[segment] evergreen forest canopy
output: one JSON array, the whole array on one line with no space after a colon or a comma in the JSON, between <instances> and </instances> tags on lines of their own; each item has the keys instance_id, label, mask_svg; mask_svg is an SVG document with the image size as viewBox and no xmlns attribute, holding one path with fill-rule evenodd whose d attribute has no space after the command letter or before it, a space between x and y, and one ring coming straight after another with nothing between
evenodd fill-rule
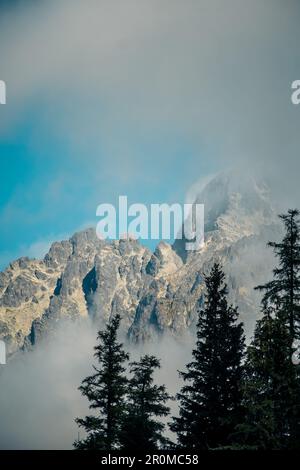
<instances>
[{"instance_id":1,"label":"evergreen forest canopy","mask_svg":"<svg viewBox=\"0 0 300 470\"><path fill-rule=\"evenodd\" d=\"M159 359L152 355L143 355L138 362L129 362L129 356L118 339L118 330L121 319L117 314L109 322L105 330L98 333L98 342L95 348L96 363L93 374L83 380L79 390L88 400L92 414L75 420L85 432L85 437L74 442L75 449L111 451L115 450L151 452L158 450L175 449L196 451L219 449L300 449L300 376L297 343L300 339L300 228L299 210L289 210L286 214L280 215L285 231L283 239L279 242L269 242L269 248L273 249L277 261L272 280L255 288L262 292L261 313L250 344L246 347L243 326L239 319L238 309L227 302L228 293L225 276L221 265L216 262L205 277L206 297L204 306L199 305L196 342L192 354L192 359L180 373L183 383L175 398L169 395L164 384L156 384L154 376L160 365ZM170 417L169 400L177 400L179 411L178 416ZM174 438L167 438L167 427L172 431Z\"/></svg>"}]
</instances>

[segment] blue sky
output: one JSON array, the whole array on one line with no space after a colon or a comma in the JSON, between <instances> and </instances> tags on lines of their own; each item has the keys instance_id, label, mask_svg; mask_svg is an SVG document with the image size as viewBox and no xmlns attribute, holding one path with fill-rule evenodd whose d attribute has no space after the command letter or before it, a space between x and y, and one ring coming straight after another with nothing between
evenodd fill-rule
<instances>
[{"instance_id":1,"label":"blue sky","mask_svg":"<svg viewBox=\"0 0 300 470\"><path fill-rule=\"evenodd\" d=\"M166 132L158 136L139 138L132 132L126 135L126 143L132 151L141 156L138 171L129 179L123 177L123 171L106 172L106 152L101 150L101 138L85 143L77 151L64 136L53 133L47 124L49 116L44 120L48 105L47 100L43 100L42 105L38 102L28 106L11 133L0 138L1 174L0 203L2 223L0 238L1 253L0 258L0 266L3 267L15 258L23 255L38 256L43 253L51 241L67 237L76 231L98 222L95 214L97 205L104 202L114 203L117 207L118 196L124 194L128 196L129 203L140 202L147 204L159 202L184 202L186 189L194 182L193 165L196 150L183 137L179 138ZM212 170L213 166L204 161L203 166L204 173ZM124 139L123 130L116 129L116 138L120 140ZM88 156L92 153L97 154L97 163L90 162ZM126 173L126 158L120 158L120 162ZM158 242L145 242L151 249ZM9 106L9 94L7 107L0 110L3 116ZM68 110L63 117L68 120ZM101 120L101 109L98 114Z\"/></svg>"},{"instance_id":2,"label":"blue sky","mask_svg":"<svg viewBox=\"0 0 300 470\"><path fill-rule=\"evenodd\" d=\"M128 195L129 203L184 202L186 193L192 184L228 167L240 167L242 171L254 170L266 174L274 183L279 196L294 204L297 195L299 167L298 162L300 109L292 106L290 100L290 83L300 77L299 56L298 52L300 5L292 0L284 4L278 0L244 2L231 0L225 3L220 0L180 1L133 0L110 2L91 0L87 3L79 0L11 2L0 2L0 78L7 83L7 105L0 105L0 225L0 269L17 256L40 256L51 241L69 236L75 231L96 222L95 212L97 205L103 202L116 203L120 194Z\"/></svg>"}]
</instances>

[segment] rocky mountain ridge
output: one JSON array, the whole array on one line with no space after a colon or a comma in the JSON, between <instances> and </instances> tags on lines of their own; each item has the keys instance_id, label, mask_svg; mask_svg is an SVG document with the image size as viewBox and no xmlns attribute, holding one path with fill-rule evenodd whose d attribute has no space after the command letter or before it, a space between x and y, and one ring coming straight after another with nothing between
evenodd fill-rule
<instances>
[{"instance_id":1,"label":"rocky mountain ridge","mask_svg":"<svg viewBox=\"0 0 300 470\"><path fill-rule=\"evenodd\" d=\"M200 251L184 252L184 240L176 240L173 246L164 242L159 243L154 253L135 240L105 241L98 239L94 229L87 229L72 236L69 240L53 243L48 253L43 260L20 259L14 262L0 274L0 337L6 342L9 354L35 343L63 318L75 319L91 317L97 326L108 319L115 312L121 313L123 329L132 342L146 341L168 332L178 337L195 325L198 310L204 299L204 287L203 276L215 260L221 261L226 272L231 301L239 306L242 319L250 331L259 312L259 297L252 287L268 278L273 260L265 246L267 240L276 238L280 233L276 215L271 205L267 188L252 181L238 182L227 176L222 175L215 178L199 193L195 200L205 204L205 245Z\"/></svg>"}]
</instances>

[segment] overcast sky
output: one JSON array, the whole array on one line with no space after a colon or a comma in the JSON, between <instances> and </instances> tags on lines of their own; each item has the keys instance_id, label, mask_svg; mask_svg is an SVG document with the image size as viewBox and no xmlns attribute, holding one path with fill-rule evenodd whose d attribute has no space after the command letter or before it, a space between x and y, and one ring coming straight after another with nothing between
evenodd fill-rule
<instances>
[{"instance_id":1,"label":"overcast sky","mask_svg":"<svg viewBox=\"0 0 300 470\"><path fill-rule=\"evenodd\" d=\"M291 103L291 83L300 77L300 0L43 0L0 0L0 80L5 80L7 87L7 104L0 107L0 270L12 259L22 255L41 256L52 240L65 238L76 230L96 223L96 206L102 202L116 203L119 195L128 195L129 203L184 202L186 192L197 190L212 174L232 168L243 174L253 173L270 183L274 199L284 208L299 205L300 108ZM75 325L62 329L55 343L45 344L4 370L0 396L0 448L69 448L78 431L73 418L86 412L87 402L81 399L77 387L84 376L89 373L95 334L88 326L80 330ZM154 352L164 359L161 380L166 381L172 395L178 390L178 378L175 370L187 362L187 349L166 340Z\"/></svg>"},{"instance_id":2,"label":"overcast sky","mask_svg":"<svg viewBox=\"0 0 300 470\"><path fill-rule=\"evenodd\" d=\"M95 212L97 205L103 202L115 203L120 194L127 194L130 202L183 202L185 194L194 182L229 167L238 167L243 172L253 171L267 178L275 191L274 196L288 206L298 205L299 190L300 108L291 104L291 82L300 78L300 2L296 0L154 0L59 0L29 1L0 2L0 78L7 84L7 105L0 105L0 226L0 268L17 255L41 255L51 240L67 236L77 229L96 222Z\"/></svg>"}]
</instances>

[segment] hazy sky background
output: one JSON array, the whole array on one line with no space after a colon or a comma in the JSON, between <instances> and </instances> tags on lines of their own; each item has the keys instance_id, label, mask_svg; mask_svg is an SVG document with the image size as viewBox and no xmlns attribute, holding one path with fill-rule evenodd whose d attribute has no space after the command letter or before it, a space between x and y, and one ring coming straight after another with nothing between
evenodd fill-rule
<instances>
[{"instance_id":1,"label":"hazy sky background","mask_svg":"<svg viewBox=\"0 0 300 470\"><path fill-rule=\"evenodd\" d=\"M299 206L300 107L291 104L291 82L300 78L300 0L75 0L0 0L0 78L7 83L7 104L0 107L0 269L15 257L23 255L38 256L44 253L50 241L66 237L76 230L96 222L96 206L103 202L115 203L120 194L128 195L130 203L184 202L185 195L192 186L194 191L212 174L232 167L245 174L253 173L267 179L272 188L273 196L282 207ZM86 412L87 402L80 397L77 387L84 376L91 372L91 355L96 335L94 330L73 326L62 329L54 344L45 344L2 370L0 444L2 448L68 448L78 433L73 418ZM176 369L184 365L191 350L174 344L166 338L163 344L155 345L155 352L164 360L161 380L166 381L171 393L176 393L179 385Z\"/></svg>"},{"instance_id":2,"label":"hazy sky background","mask_svg":"<svg viewBox=\"0 0 300 470\"><path fill-rule=\"evenodd\" d=\"M0 107L0 267L4 267L11 259L21 255L35 256L43 253L51 240L63 238L78 229L96 222L95 211L98 204L104 202L116 203L119 194L127 194L130 202L183 202L186 191L197 180L232 166L247 172L251 169L267 178L275 190L275 196L286 206L298 205L299 188L300 108L291 104L291 82L300 78L300 2L296 0L185 0L86 0L52 0L40 2L28 1L0 2L0 78L7 83L7 105Z\"/></svg>"},{"instance_id":3,"label":"hazy sky background","mask_svg":"<svg viewBox=\"0 0 300 470\"><path fill-rule=\"evenodd\" d=\"M1 415L0 434L0 449L71 449L73 443L78 437L78 430L82 439L84 434L74 421L75 417L83 417L91 412L88 407L88 402L80 393L78 388L84 378L94 373L92 364L96 364L93 354L97 335L94 326L89 323L65 323L61 324L54 338L49 337L31 352L21 355L4 367L0 368L1 385L0 404ZM141 354L154 354L161 360L161 368L155 375L155 379L158 384L166 384L170 395L175 396L181 383L178 376L178 369L183 370L186 363L191 360L191 338L187 332L179 341L165 334L163 341L150 342L144 346L130 345L125 342L124 347L130 354L130 361L139 360ZM177 405L174 401L169 403L173 413L177 411Z\"/></svg>"}]
</instances>

